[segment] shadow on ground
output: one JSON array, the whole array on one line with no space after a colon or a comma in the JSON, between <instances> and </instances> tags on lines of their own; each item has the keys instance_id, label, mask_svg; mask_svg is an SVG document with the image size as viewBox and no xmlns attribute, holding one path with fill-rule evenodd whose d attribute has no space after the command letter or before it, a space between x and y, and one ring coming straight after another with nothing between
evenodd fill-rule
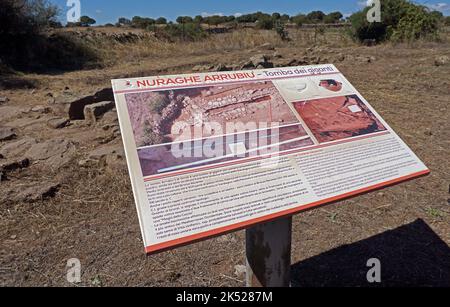
<instances>
[{"instance_id":1,"label":"shadow on ground","mask_svg":"<svg viewBox=\"0 0 450 307\"><path fill-rule=\"evenodd\" d=\"M306 287L311 286L320 287L347 286L351 287L358 286L380 286L384 287L393 286L427 286L450 287L450 248L423 220L419 219L411 223L352 244L343 246L297 263L292 266L292 286ZM381 263L381 284L368 284L366 277L367 272L370 268L365 266L369 258L378 258Z\"/></svg>"}]
</instances>

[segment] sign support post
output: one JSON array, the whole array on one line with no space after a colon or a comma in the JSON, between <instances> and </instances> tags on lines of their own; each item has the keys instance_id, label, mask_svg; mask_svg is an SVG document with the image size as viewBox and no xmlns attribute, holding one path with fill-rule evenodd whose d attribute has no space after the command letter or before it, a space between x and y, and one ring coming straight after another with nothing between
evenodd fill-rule
<instances>
[{"instance_id":1,"label":"sign support post","mask_svg":"<svg viewBox=\"0 0 450 307\"><path fill-rule=\"evenodd\" d=\"M247 287L290 287L291 247L292 217L288 217L251 227L246 230L246 283Z\"/></svg>"}]
</instances>

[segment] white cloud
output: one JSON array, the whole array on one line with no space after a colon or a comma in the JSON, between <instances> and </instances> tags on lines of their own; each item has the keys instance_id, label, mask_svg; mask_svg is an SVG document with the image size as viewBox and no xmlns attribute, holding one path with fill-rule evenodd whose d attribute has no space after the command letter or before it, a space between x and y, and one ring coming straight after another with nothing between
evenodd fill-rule
<instances>
[{"instance_id":1,"label":"white cloud","mask_svg":"<svg viewBox=\"0 0 450 307\"><path fill-rule=\"evenodd\" d=\"M234 14L234 17L239 17L243 15L243 13L238 12Z\"/></svg>"},{"instance_id":2,"label":"white cloud","mask_svg":"<svg viewBox=\"0 0 450 307\"><path fill-rule=\"evenodd\" d=\"M353 14L351 13L343 13L343 18L345 19L351 16Z\"/></svg>"},{"instance_id":3,"label":"white cloud","mask_svg":"<svg viewBox=\"0 0 450 307\"><path fill-rule=\"evenodd\" d=\"M440 3L430 4L426 4L427 7L433 10L440 11L449 11L450 9L450 4L441 2Z\"/></svg>"},{"instance_id":4,"label":"white cloud","mask_svg":"<svg viewBox=\"0 0 450 307\"><path fill-rule=\"evenodd\" d=\"M96 12L94 13L98 14L102 14L104 12L102 10L98 9L94 11Z\"/></svg>"},{"instance_id":5,"label":"white cloud","mask_svg":"<svg viewBox=\"0 0 450 307\"><path fill-rule=\"evenodd\" d=\"M357 1L357 5L362 8L367 6L369 5L369 1L371 0L360 0L362 1Z\"/></svg>"},{"instance_id":6,"label":"white cloud","mask_svg":"<svg viewBox=\"0 0 450 307\"><path fill-rule=\"evenodd\" d=\"M203 17L218 16L224 16L224 14L219 12L217 13L212 13L204 12L200 15Z\"/></svg>"}]
</instances>

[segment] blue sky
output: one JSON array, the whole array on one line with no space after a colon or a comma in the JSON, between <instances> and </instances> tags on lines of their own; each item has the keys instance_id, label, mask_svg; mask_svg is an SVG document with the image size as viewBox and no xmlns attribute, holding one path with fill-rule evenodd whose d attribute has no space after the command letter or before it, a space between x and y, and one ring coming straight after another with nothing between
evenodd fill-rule
<instances>
[{"instance_id":1,"label":"blue sky","mask_svg":"<svg viewBox=\"0 0 450 307\"><path fill-rule=\"evenodd\" d=\"M119 17L125 17L130 18L134 16L155 17L163 16L173 21L177 16L184 15L194 16L197 15L220 14L229 15L242 14L260 11L269 13L276 12L285 13L294 15L300 12L309 12L315 10L321 10L325 12L340 11L345 15L359 10L365 4L364 0L291 0L190 0L164 0L160 1L144 0L116 1L108 0L81 0L81 11L82 15L87 15L97 20L97 24L112 23L116 22ZM450 1L446 0L426 1L418 0L414 2L425 4L435 8L441 11L446 15L450 15ZM66 6L67 0L50 0L50 2L58 5L62 11L62 21L64 22L68 7Z\"/></svg>"}]
</instances>

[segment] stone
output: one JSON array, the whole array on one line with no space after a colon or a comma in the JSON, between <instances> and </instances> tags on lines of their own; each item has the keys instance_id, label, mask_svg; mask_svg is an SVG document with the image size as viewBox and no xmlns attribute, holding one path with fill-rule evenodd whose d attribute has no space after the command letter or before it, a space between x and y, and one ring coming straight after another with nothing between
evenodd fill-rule
<instances>
[{"instance_id":1,"label":"stone","mask_svg":"<svg viewBox=\"0 0 450 307\"><path fill-rule=\"evenodd\" d=\"M254 69L256 67L253 63L252 61L247 61L249 62L244 63L241 67L242 70L249 69Z\"/></svg>"},{"instance_id":2,"label":"stone","mask_svg":"<svg viewBox=\"0 0 450 307\"><path fill-rule=\"evenodd\" d=\"M258 48L258 49L263 50L275 50L275 47L270 43L265 43L261 45Z\"/></svg>"},{"instance_id":3,"label":"stone","mask_svg":"<svg viewBox=\"0 0 450 307\"><path fill-rule=\"evenodd\" d=\"M269 68L273 68L274 66L275 65L271 62L265 62L267 63L262 63L256 66L257 69Z\"/></svg>"},{"instance_id":4,"label":"stone","mask_svg":"<svg viewBox=\"0 0 450 307\"><path fill-rule=\"evenodd\" d=\"M0 123L5 123L12 120L12 119L19 118L24 114L29 112L29 108L13 106L1 106L0 109Z\"/></svg>"},{"instance_id":5,"label":"stone","mask_svg":"<svg viewBox=\"0 0 450 307\"><path fill-rule=\"evenodd\" d=\"M34 139L29 137L25 137L21 139L10 143L5 144L1 147L0 148L0 152L3 156L7 158L12 157L10 158L23 156L24 153L30 149L33 145L37 144L37 141Z\"/></svg>"},{"instance_id":6,"label":"stone","mask_svg":"<svg viewBox=\"0 0 450 307\"><path fill-rule=\"evenodd\" d=\"M376 39L364 39L362 43L363 45L371 47L369 46L375 46L377 43Z\"/></svg>"},{"instance_id":7,"label":"stone","mask_svg":"<svg viewBox=\"0 0 450 307\"><path fill-rule=\"evenodd\" d=\"M344 61L345 59L345 55L343 53L339 53L336 57L336 60L340 62Z\"/></svg>"},{"instance_id":8,"label":"stone","mask_svg":"<svg viewBox=\"0 0 450 307\"><path fill-rule=\"evenodd\" d=\"M46 114L51 112L51 108L47 106L46 106L38 105L40 106L36 106L32 108L31 107L31 112L42 113L42 114Z\"/></svg>"},{"instance_id":9,"label":"stone","mask_svg":"<svg viewBox=\"0 0 450 307\"><path fill-rule=\"evenodd\" d=\"M277 51L275 51L273 55L273 58L275 58L279 59L283 57L282 54Z\"/></svg>"},{"instance_id":10,"label":"stone","mask_svg":"<svg viewBox=\"0 0 450 307\"><path fill-rule=\"evenodd\" d=\"M80 167L84 167L86 168L95 166L98 162L98 161L91 159L83 159L79 161L78 164Z\"/></svg>"},{"instance_id":11,"label":"stone","mask_svg":"<svg viewBox=\"0 0 450 307\"><path fill-rule=\"evenodd\" d=\"M192 71L197 72L208 71L215 68L213 67L215 66L209 65L195 65L192 69Z\"/></svg>"},{"instance_id":12,"label":"stone","mask_svg":"<svg viewBox=\"0 0 450 307\"><path fill-rule=\"evenodd\" d=\"M60 187L60 183L48 182L37 182L30 186L23 188L14 192L12 196L11 194L11 198L16 201L34 202L45 199L50 198L55 196L58 191Z\"/></svg>"},{"instance_id":13,"label":"stone","mask_svg":"<svg viewBox=\"0 0 450 307\"><path fill-rule=\"evenodd\" d=\"M63 139L54 139L43 142L35 144L31 146L24 156L30 159L34 163L43 163L55 169L57 169L71 161L76 153L75 145L70 141Z\"/></svg>"},{"instance_id":14,"label":"stone","mask_svg":"<svg viewBox=\"0 0 450 307\"><path fill-rule=\"evenodd\" d=\"M14 139L16 136L16 135L13 128L9 127L0 127L0 141L6 141Z\"/></svg>"},{"instance_id":15,"label":"stone","mask_svg":"<svg viewBox=\"0 0 450 307\"><path fill-rule=\"evenodd\" d=\"M104 102L93 103L95 104L86 105L84 109L84 117L87 122L91 124L95 124L96 123L98 118L115 107L115 105L113 101L102 101Z\"/></svg>"},{"instance_id":16,"label":"stone","mask_svg":"<svg viewBox=\"0 0 450 307\"><path fill-rule=\"evenodd\" d=\"M10 100L6 97L0 97L0 105L9 101Z\"/></svg>"},{"instance_id":17,"label":"stone","mask_svg":"<svg viewBox=\"0 0 450 307\"><path fill-rule=\"evenodd\" d=\"M268 56L259 54L261 55L256 55L250 58L250 62L257 68L272 68L274 67L273 63L269 62L268 60Z\"/></svg>"},{"instance_id":18,"label":"stone","mask_svg":"<svg viewBox=\"0 0 450 307\"><path fill-rule=\"evenodd\" d=\"M54 129L60 129L66 127L69 123L70 122L68 119L62 118L52 118L47 121L47 126Z\"/></svg>"},{"instance_id":19,"label":"stone","mask_svg":"<svg viewBox=\"0 0 450 307\"><path fill-rule=\"evenodd\" d=\"M217 65L214 69L216 71L228 71L232 70L231 68L226 66L227 65L221 64Z\"/></svg>"},{"instance_id":20,"label":"stone","mask_svg":"<svg viewBox=\"0 0 450 307\"><path fill-rule=\"evenodd\" d=\"M117 125L119 124L118 119L118 117L116 109L115 108L110 111L106 113L105 113L101 119L102 124L107 125Z\"/></svg>"},{"instance_id":21,"label":"stone","mask_svg":"<svg viewBox=\"0 0 450 307\"><path fill-rule=\"evenodd\" d=\"M364 57L358 57L357 60L364 63L372 63L376 61L376 58L373 56L364 56L366 57L362 56Z\"/></svg>"},{"instance_id":22,"label":"stone","mask_svg":"<svg viewBox=\"0 0 450 307\"><path fill-rule=\"evenodd\" d=\"M11 161L7 161L0 164L0 172L4 173L4 174L20 169L28 167L30 164L30 162L28 158L23 158L23 159Z\"/></svg>"},{"instance_id":23,"label":"stone","mask_svg":"<svg viewBox=\"0 0 450 307\"><path fill-rule=\"evenodd\" d=\"M234 267L235 271L234 272L235 276L239 277L243 277L246 273L246 267L247 266L239 264L241 265L235 265Z\"/></svg>"},{"instance_id":24,"label":"stone","mask_svg":"<svg viewBox=\"0 0 450 307\"><path fill-rule=\"evenodd\" d=\"M267 56L260 54L258 55L252 56L250 59L251 62L256 66L261 63L267 62L268 59Z\"/></svg>"},{"instance_id":25,"label":"stone","mask_svg":"<svg viewBox=\"0 0 450 307\"><path fill-rule=\"evenodd\" d=\"M125 154L123 148L119 145L109 145L102 147L96 149L90 152L87 160L91 163L89 160L93 161L97 161L100 166L111 166L120 165L120 164L124 165L125 158Z\"/></svg>"},{"instance_id":26,"label":"stone","mask_svg":"<svg viewBox=\"0 0 450 307\"><path fill-rule=\"evenodd\" d=\"M107 101L113 101L114 99L112 88L104 88L91 95L84 96L80 96L69 93L63 93L59 96L54 99L54 105L52 108L55 113L65 114L71 120L80 120L85 119L84 114L84 110L85 106L100 102Z\"/></svg>"},{"instance_id":27,"label":"stone","mask_svg":"<svg viewBox=\"0 0 450 307\"><path fill-rule=\"evenodd\" d=\"M434 61L435 66L442 66L448 64L450 62L450 58L449 57L444 55L445 56L440 56L435 58L435 63Z\"/></svg>"},{"instance_id":28,"label":"stone","mask_svg":"<svg viewBox=\"0 0 450 307\"><path fill-rule=\"evenodd\" d=\"M192 71L197 72L201 71L203 66L201 65L195 65L192 69Z\"/></svg>"}]
</instances>

